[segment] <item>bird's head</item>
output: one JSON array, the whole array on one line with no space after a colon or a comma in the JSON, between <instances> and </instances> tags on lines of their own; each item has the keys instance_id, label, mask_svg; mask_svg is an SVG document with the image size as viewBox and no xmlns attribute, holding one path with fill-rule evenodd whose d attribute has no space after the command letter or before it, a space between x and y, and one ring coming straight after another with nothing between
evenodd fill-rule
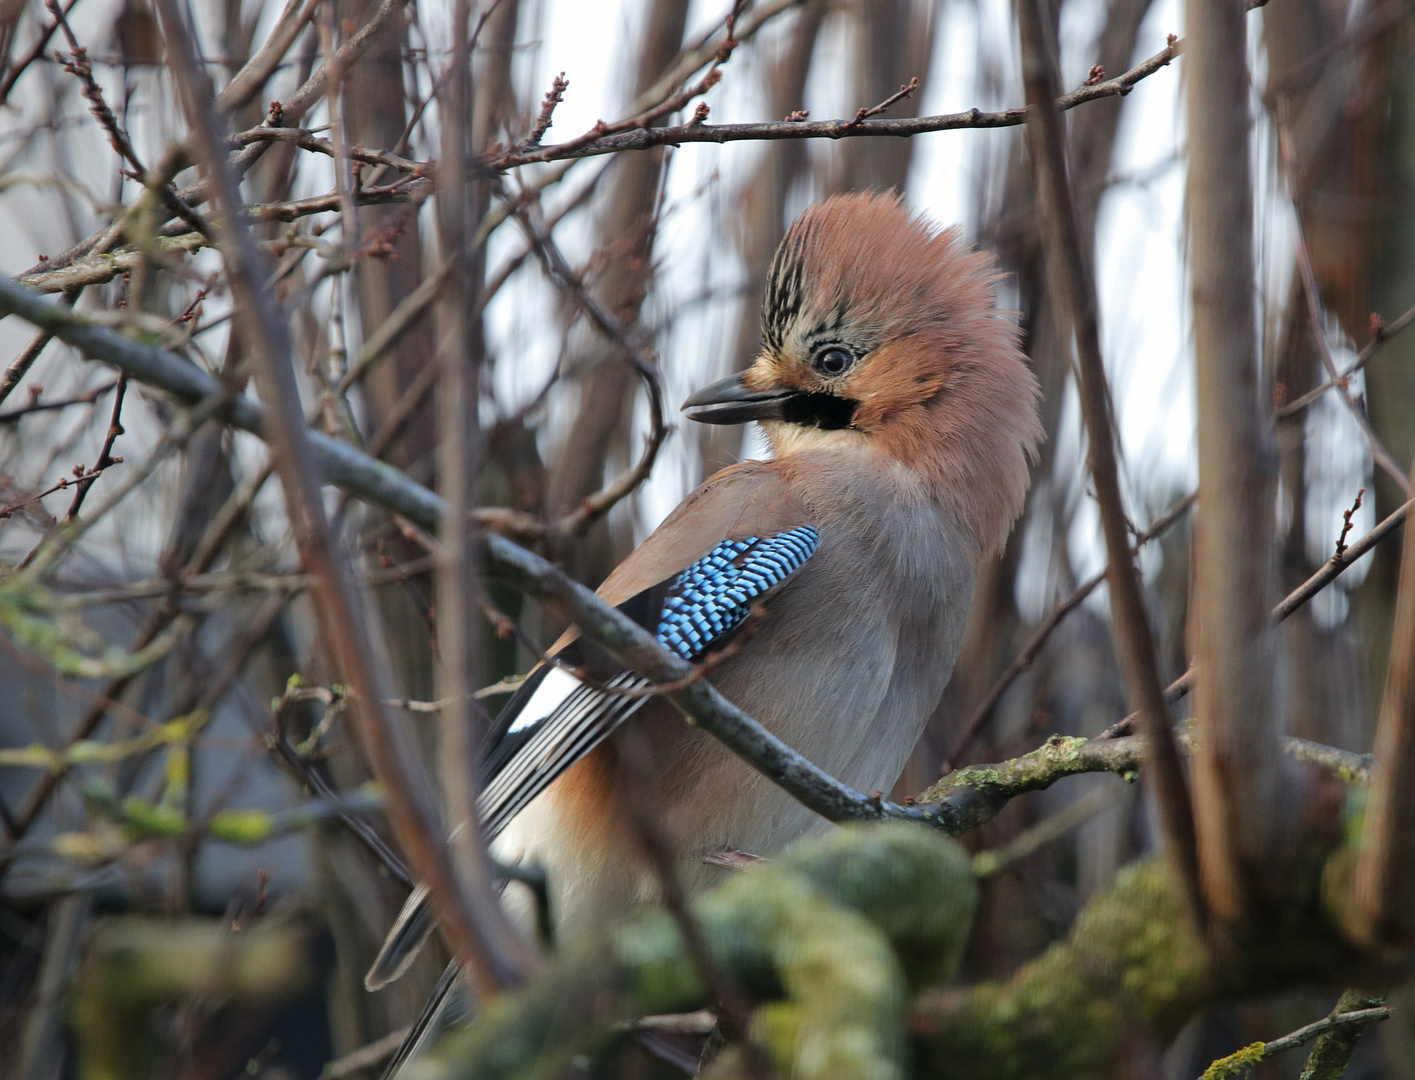
<instances>
[{"instance_id":1,"label":"bird's head","mask_svg":"<svg viewBox=\"0 0 1415 1080\"><path fill-rule=\"evenodd\" d=\"M809 208L787 232L773 260L762 306L762 351L747 371L695 393L683 406L689 418L709 423L760 421L778 457L813 451L882 454L920 475L940 499L954 506L985 552L999 549L1022 508L1028 483L1028 464L1043 433L1037 417L1038 388L1021 352L1016 322L995 308L994 286L999 275L991 258L967 244L956 229L943 230L907 209L894 194L858 193L831 198Z\"/></svg>"}]
</instances>

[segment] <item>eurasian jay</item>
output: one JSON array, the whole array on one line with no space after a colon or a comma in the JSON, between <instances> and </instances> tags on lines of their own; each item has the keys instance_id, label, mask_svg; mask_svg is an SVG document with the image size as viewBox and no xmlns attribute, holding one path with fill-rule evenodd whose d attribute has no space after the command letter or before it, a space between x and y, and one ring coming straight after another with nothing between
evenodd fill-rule
<instances>
[{"instance_id":1,"label":"eurasian jay","mask_svg":"<svg viewBox=\"0 0 1415 1080\"><path fill-rule=\"evenodd\" d=\"M702 484L603 583L598 594L655 632L663 644L694 662L731 641L758 602L767 615L708 676L725 696L819 766L860 792L890 789L949 681L972 600L977 562L999 551L1022 508L1040 429L1036 407L1039 390L1020 350L1017 324L993 306L997 272L991 258L907 209L897 196L871 193L835 197L810 207L787 232L772 263L762 309L762 349L751 368L693 394L682 407L692 420L719 425L759 421L775 456L726 468ZM723 872L702 859L719 848L767 855L825 823L657 698L606 693L644 680L607 667L595 648L579 641L552 651L595 677L584 682L567 666L544 664L532 673L501 713L479 803L482 823L500 859L532 861L546 870L561 934L595 925L654 895L658 882L626 821L611 732L631 716L651 752L660 789L653 795L663 831L680 855L682 882L694 890ZM371 989L397 977L431 925L415 892L367 980Z\"/></svg>"}]
</instances>

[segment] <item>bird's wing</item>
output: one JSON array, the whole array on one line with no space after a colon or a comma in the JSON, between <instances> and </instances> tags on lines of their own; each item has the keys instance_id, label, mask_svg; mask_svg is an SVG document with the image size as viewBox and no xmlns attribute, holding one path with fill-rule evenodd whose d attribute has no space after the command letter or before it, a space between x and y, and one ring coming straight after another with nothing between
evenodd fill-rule
<instances>
[{"instance_id":1,"label":"bird's wing","mask_svg":"<svg viewBox=\"0 0 1415 1080\"><path fill-rule=\"evenodd\" d=\"M820 535L773 468L763 463L745 463L720 473L690 496L602 585L598 594L657 636L660 642L688 661L695 661L730 638L758 603L815 553ZM557 662L537 666L503 709L485 762L478 810L485 837L492 840L519 811L643 706L649 696L624 696L648 684L641 676L622 670L595 644L567 635L552 651ZM420 886L411 894L365 979L366 988L377 989L402 975L433 926L426 890Z\"/></svg>"}]
</instances>

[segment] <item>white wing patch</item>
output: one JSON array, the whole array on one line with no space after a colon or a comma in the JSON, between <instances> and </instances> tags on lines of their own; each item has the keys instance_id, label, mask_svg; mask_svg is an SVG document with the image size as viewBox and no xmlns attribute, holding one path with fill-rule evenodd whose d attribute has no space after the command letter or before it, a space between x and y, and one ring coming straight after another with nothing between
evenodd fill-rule
<instances>
[{"instance_id":1,"label":"white wing patch","mask_svg":"<svg viewBox=\"0 0 1415 1080\"><path fill-rule=\"evenodd\" d=\"M507 733L514 734L533 726L548 717L572 693L584 683L563 668L552 667L525 705L516 716Z\"/></svg>"}]
</instances>

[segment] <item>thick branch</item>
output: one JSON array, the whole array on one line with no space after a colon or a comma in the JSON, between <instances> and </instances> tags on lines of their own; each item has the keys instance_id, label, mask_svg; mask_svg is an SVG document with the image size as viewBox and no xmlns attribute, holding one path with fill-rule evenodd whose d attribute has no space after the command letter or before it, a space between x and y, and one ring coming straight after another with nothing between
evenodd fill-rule
<instances>
[{"instance_id":1,"label":"thick branch","mask_svg":"<svg viewBox=\"0 0 1415 1080\"><path fill-rule=\"evenodd\" d=\"M1250 921L1263 895L1280 895L1281 845L1292 821L1281 812L1280 723L1275 682L1280 645L1269 614L1275 598L1276 449L1271 407L1260 390L1255 318L1249 101L1245 12L1223 0L1187 0L1186 19L1190 34L1186 87L1190 162L1187 193L1198 415L1199 488L1204 493L1195 533L1193 614L1189 627L1196 664L1200 749L1194 769L1194 807L1206 901L1223 921Z\"/></svg>"}]
</instances>

